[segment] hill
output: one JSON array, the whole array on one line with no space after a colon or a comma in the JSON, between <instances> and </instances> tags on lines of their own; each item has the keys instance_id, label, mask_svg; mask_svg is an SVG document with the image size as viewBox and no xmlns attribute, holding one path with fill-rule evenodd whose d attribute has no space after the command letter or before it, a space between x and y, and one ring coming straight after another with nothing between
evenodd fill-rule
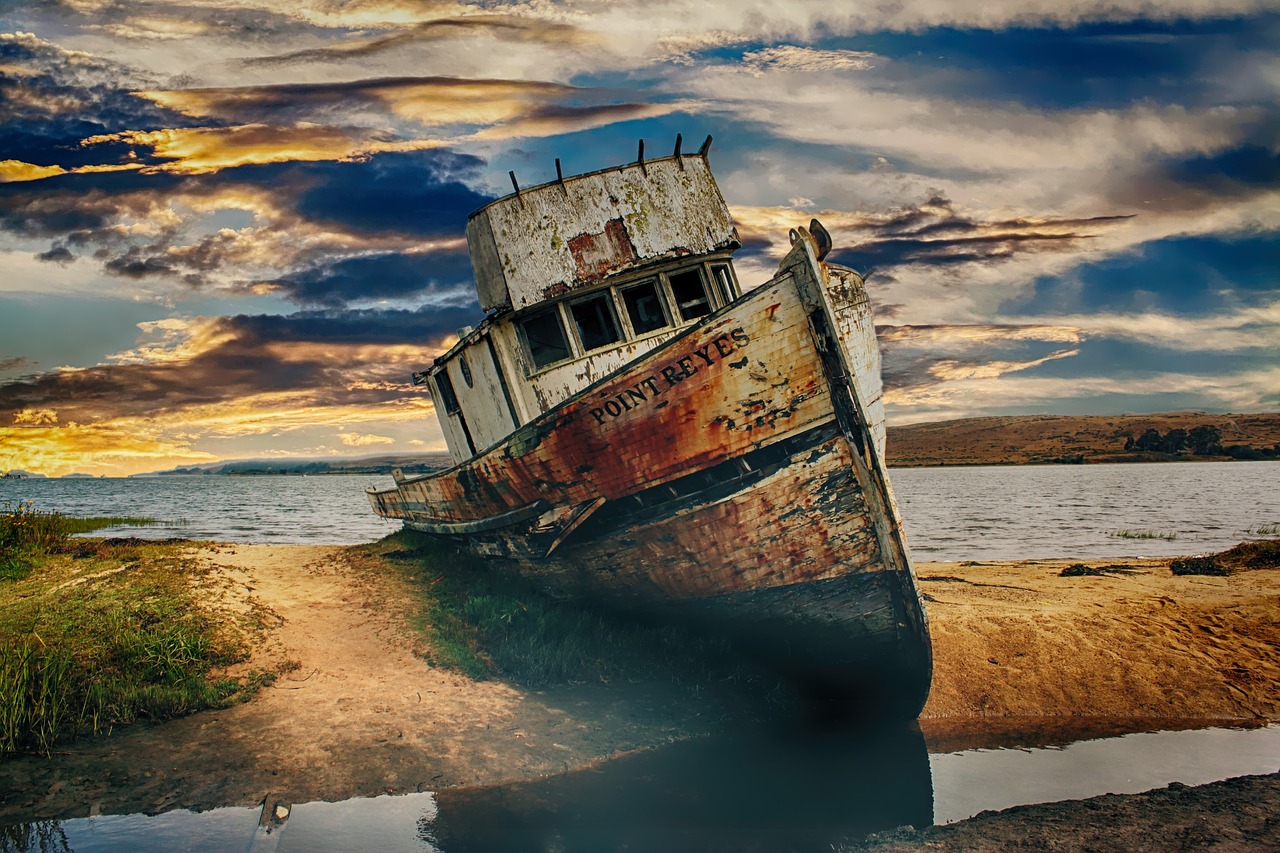
<instances>
[{"instance_id":1,"label":"hill","mask_svg":"<svg viewBox=\"0 0 1280 853\"><path fill-rule=\"evenodd\" d=\"M421 474L449 467L452 463L447 453L427 453L414 455L388 455L346 459L270 459L232 460L199 466L181 467L137 476L192 475L215 475L238 476L345 474L376 475L388 475L393 468L400 468L407 474Z\"/></svg>"},{"instance_id":2,"label":"hill","mask_svg":"<svg viewBox=\"0 0 1280 853\"><path fill-rule=\"evenodd\" d=\"M986 417L889 427L887 442L888 464L900 467L1007 464L1094 463L1185 460L1213 458L1274 458L1280 441L1280 413L1246 414L1212 414L1201 412L1177 412L1142 415L1087 416L1026 415ZM1167 435L1172 430L1191 430L1203 426L1215 427L1220 436L1220 447L1200 456L1187 449L1174 452L1134 449L1126 450L1126 444L1139 440L1149 429Z\"/></svg>"}]
</instances>

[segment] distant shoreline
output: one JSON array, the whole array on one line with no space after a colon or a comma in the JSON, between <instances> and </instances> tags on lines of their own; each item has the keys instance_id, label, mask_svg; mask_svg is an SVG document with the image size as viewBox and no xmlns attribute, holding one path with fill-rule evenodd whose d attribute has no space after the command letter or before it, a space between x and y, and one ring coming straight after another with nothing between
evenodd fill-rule
<instances>
[{"instance_id":1,"label":"distant shoreline","mask_svg":"<svg viewBox=\"0 0 1280 853\"><path fill-rule=\"evenodd\" d=\"M892 468L915 468L1023 465L1122 464L1145 462L1265 461L1280 459L1280 413L1216 414L1201 412L1171 412L1145 415L1035 415L995 416L888 427L886 463ZM394 468L414 477L453 467L449 453L431 452L411 455L392 454L344 459L242 459L129 475L133 478L176 476L279 476L346 475L389 476ZM1199 444L1213 453L1197 453L1195 441L1187 441L1197 430L1212 429L1217 437L1215 445ZM1153 446L1153 434L1177 449L1171 452L1143 449ZM42 478L17 468L0 476L7 479ZM58 479L97 478L76 473Z\"/></svg>"}]
</instances>

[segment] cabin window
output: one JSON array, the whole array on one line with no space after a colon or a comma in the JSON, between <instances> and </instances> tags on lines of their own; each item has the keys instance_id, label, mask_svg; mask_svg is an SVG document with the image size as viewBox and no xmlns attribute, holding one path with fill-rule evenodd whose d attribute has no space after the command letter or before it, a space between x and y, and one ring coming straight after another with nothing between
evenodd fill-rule
<instances>
[{"instance_id":1,"label":"cabin window","mask_svg":"<svg viewBox=\"0 0 1280 853\"><path fill-rule=\"evenodd\" d=\"M711 306L701 273L697 268L675 273L668 276L674 298L680 315L683 320L688 321L711 313Z\"/></svg>"},{"instance_id":2,"label":"cabin window","mask_svg":"<svg viewBox=\"0 0 1280 853\"><path fill-rule=\"evenodd\" d=\"M530 316L521 321L520 327L526 342L535 369L539 369L572 357L558 308L554 306Z\"/></svg>"},{"instance_id":3,"label":"cabin window","mask_svg":"<svg viewBox=\"0 0 1280 853\"><path fill-rule=\"evenodd\" d=\"M633 330L636 335L642 335L666 327L670 325L658 288L656 280L649 280L637 285L621 289L622 298Z\"/></svg>"},{"instance_id":4,"label":"cabin window","mask_svg":"<svg viewBox=\"0 0 1280 853\"><path fill-rule=\"evenodd\" d=\"M718 264L711 267L713 281L716 292L723 305L727 305L735 299L737 295L730 267L726 264Z\"/></svg>"},{"instance_id":5,"label":"cabin window","mask_svg":"<svg viewBox=\"0 0 1280 853\"><path fill-rule=\"evenodd\" d=\"M610 293L606 291L591 297L571 303L569 307L584 351L592 351L619 342L622 338L615 315Z\"/></svg>"},{"instance_id":6,"label":"cabin window","mask_svg":"<svg viewBox=\"0 0 1280 853\"><path fill-rule=\"evenodd\" d=\"M457 414L460 410L459 405L452 382L444 368L434 375L435 384L439 400L446 414Z\"/></svg>"},{"instance_id":7,"label":"cabin window","mask_svg":"<svg viewBox=\"0 0 1280 853\"><path fill-rule=\"evenodd\" d=\"M468 388L474 387L473 378L467 357L465 352L461 352L458 359L460 368L464 380Z\"/></svg>"}]
</instances>

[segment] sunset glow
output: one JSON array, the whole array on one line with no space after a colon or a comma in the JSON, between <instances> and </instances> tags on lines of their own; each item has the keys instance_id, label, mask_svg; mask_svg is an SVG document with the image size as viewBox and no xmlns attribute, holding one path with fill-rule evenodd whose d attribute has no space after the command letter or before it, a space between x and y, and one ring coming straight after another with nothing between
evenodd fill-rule
<instances>
[{"instance_id":1,"label":"sunset glow","mask_svg":"<svg viewBox=\"0 0 1280 853\"><path fill-rule=\"evenodd\" d=\"M655 157L714 136L710 160L743 242L735 262L744 283L765 281L787 247L787 230L817 216L835 238L834 260L866 273L880 335L891 424L994 414L1276 410L1280 405L1280 185L1276 139L1280 15L1253 2L969 2L842 6L808 0L590 3L195 0L177 3L58 0L0 11L0 435L0 471L118 476L238 458L351 457L443 449L429 397L409 380L480 318L463 233L468 213L510 189L508 170L526 187L555 179L556 157L568 175L634 160L639 139Z\"/></svg>"}]
</instances>

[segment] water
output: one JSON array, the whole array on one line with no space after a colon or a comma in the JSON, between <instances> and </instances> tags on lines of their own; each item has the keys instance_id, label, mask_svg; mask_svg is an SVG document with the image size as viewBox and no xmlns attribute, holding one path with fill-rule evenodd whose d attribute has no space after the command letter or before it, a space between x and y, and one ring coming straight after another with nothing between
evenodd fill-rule
<instances>
[{"instance_id":1,"label":"water","mask_svg":"<svg viewBox=\"0 0 1280 853\"><path fill-rule=\"evenodd\" d=\"M94 532L95 536L122 535L160 538L174 536L245 543L308 544L356 544L373 541L399 529L400 525L375 515L363 491L367 485L392 486L392 479L353 475L295 476L205 476L194 475L137 478L0 480L0 502L31 501L36 509L81 516L120 516L149 517L183 524L132 528L115 528Z\"/></svg>"},{"instance_id":2,"label":"water","mask_svg":"<svg viewBox=\"0 0 1280 853\"><path fill-rule=\"evenodd\" d=\"M614 760L596 768L516 785L293 805L285 821L268 832L259 827L259 808L221 808L198 814L183 810L157 815L103 816L0 827L0 849L20 851L276 851L280 853L369 850L391 853L467 853L473 851L824 851L876 831L957 821L986 809L1147 790L1173 783L1200 784L1237 775L1271 773L1280 768L1280 725L1256 729L1213 729L1133 734L1048 748L976 749L930 755L915 728L860 733L788 734L751 731L687 742Z\"/></svg>"},{"instance_id":3,"label":"water","mask_svg":"<svg viewBox=\"0 0 1280 853\"><path fill-rule=\"evenodd\" d=\"M1234 462L1056 466L1025 466L895 469L891 474L911 550L918 560L989 560L1067 557L1074 559L1184 555L1225 549L1248 537L1248 530L1280 523L1280 462ZM330 475L258 477L184 476L124 479L0 480L0 501L31 500L37 508L79 515L129 515L186 520L186 526L113 530L95 535L179 536L251 543L309 543L352 544L376 540L400 527L373 514L364 494L365 485L391 486L391 477ZM1114 535L1122 530L1174 535L1174 539L1135 539Z\"/></svg>"},{"instance_id":4,"label":"water","mask_svg":"<svg viewBox=\"0 0 1280 853\"><path fill-rule=\"evenodd\" d=\"M1188 463L894 469L891 476L913 557L918 560L997 560L1046 558L1101 559L1116 557L1169 557L1223 550L1249 537L1249 530L1280 523L1280 464L1272 462ZM1114 535L1124 531L1173 535L1172 539L1136 539Z\"/></svg>"}]
</instances>

